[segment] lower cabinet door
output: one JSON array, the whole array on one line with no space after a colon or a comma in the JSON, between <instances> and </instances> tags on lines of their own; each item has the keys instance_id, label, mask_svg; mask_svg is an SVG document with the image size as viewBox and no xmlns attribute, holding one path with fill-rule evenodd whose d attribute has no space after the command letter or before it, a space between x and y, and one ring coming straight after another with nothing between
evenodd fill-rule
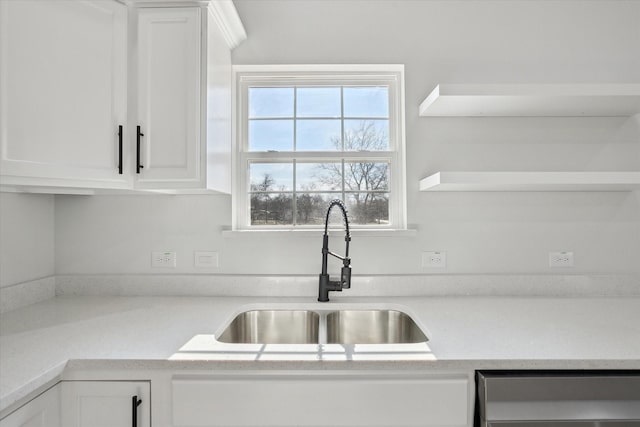
<instances>
[{"instance_id":1,"label":"lower cabinet door","mask_svg":"<svg viewBox=\"0 0 640 427\"><path fill-rule=\"evenodd\" d=\"M60 427L60 386L56 385L10 414L0 420L0 427Z\"/></svg>"},{"instance_id":2,"label":"lower cabinet door","mask_svg":"<svg viewBox=\"0 0 640 427\"><path fill-rule=\"evenodd\" d=\"M67 427L150 427L150 382L142 381L137 382L121 381L62 381L61 386L61 414L62 426Z\"/></svg>"},{"instance_id":3,"label":"lower cabinet door","mask_svg":"<svg viewBox=\"0 0 640 427\"><path fill-rule=\"evenodd\" d=\"M173 427L254 426L324 426L394 426L469 426L472 421L472 405L469 401L470 384L468 375L426 375L422 374L402 375L324 373L320 374L222 374L203 377L175 377L172 382L173 416Z\"/></svg>"}]
</instances>

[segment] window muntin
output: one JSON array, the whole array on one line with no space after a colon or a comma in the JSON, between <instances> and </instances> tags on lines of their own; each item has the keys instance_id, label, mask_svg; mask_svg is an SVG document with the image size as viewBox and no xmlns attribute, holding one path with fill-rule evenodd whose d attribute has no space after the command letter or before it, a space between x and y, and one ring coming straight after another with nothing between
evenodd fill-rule
<instances>
[{"instance_id":1,"label":"window muntin","mask_svg":"<svg viewBox=\"0 0 640 427\"><path fill-rule=\"evenodd\" d=\"M404 186L397 181L404 183L399 120L398 72L387 76L330 76L276 77L269 73L264 76L252 73L247 76L239 75L240 116L238 162L239 179L236 188L240 190L235 207L238 220L236 228L266 228L317 227L322 225L329 200L336 198L345 201L353 227L403 228Z\"/></svg>"}]
</instances>

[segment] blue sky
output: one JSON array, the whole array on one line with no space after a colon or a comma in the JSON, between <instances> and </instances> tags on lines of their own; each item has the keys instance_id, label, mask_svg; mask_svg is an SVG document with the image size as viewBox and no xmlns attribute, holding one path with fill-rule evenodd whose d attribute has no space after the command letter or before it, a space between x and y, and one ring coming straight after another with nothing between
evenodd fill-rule
<instances>
[{"instance_id":1,"label":"blue sky","mask_svg":"<svg viewBox=\"0 0 640 427\"><path fill-rule=\"evenodd\" d=\"M296 110L297 124L297 149L307 151L336 149L333 140L340 137L341 119L340 87L298 87L295 100L295 89L291 87L274 87L249 88L249 149L253 151L292 151L294 142L294 106ZM379 126L388 126L388 87L344 87L344 118L384 118ZM355 125L360 121L345 121L345 128Z\"/></svg>"},{"instance_id":2,"label":"blue sky","mask_svg":"<svg viewBox=\"0 0 640 427\"><path fill-rule=\"evenodd\" d=\"M384 130L388 135L388 121L389 111L387 87L364 86L338 87L263 87L250 88L248 93L249 101L249 150L254 151L294 151L294 116L297 117L295 139L298 151L324 151L341 150L341 146L334 141L341 141L342 116L341 111L344 107L344 122L345 132L358 128L362 122L361 118L374 119L377 128ZM250 183L255 184L261 181L266 173L271 175L276 181L273 189L293 191L293 165L289 163L255 163L250 166ZM340 189L320 184L318 176L321 171L316 164L298 163L297 190L314 185L317 190L323 191ZM341 103L341 92L345 99Z\"/></svg>"},{"instance_id":3,"label":"blue sky","mask_svg":"<svg viewBox=\"0 0 640 427\"><path fill-rule=\"evenodd\" d=\"M256 87L249 89L249 118L292 118L294 114L294 87ZM388 87L352 87L344 86L344 117L386 118L389 116L388 93ZM340 87L298 87L297 92L297 117L310 117L337 118L341 117L340 108Z\"/></svg>"}]
</instances>

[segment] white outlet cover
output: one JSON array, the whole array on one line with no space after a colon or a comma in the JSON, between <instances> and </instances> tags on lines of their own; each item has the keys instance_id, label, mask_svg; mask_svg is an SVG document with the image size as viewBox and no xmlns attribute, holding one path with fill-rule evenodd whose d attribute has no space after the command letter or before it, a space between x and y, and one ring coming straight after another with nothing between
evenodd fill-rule
<instances>
[{"instance_id":1,"label":"white outlet cover","mask_svg":"<svg viewBox=\"0 0 640 427\"><path fill-rule=\"evenodd\" d=\"M559 267L574 267L574 253L569 251L564 252L549 252L549 266L554 268Z\"/></svg>"},{"instance_id":2,"label":"white outlet cover","mask_svg":"<svg viewBox=\"0 0 640 427\"><path fill-rule=\"evenodd\" d=\"M206 251L194 251L194 266L198 268L219 268L219 263L218 252Z\"/></svg>"},{"instance_id":3,"label":"white outlet cover","mask_svg":"<svg viewBox=\"0 0 640 427\"><path fill-rule=\"evenodd\" d=\"M152 251L152 258L151 262L152 268L176 268L176 252L166 251Z\"/></svg>"},{"instance_id":4,"label":"white outlet cover","mask_svg":"<svg viewBox=\"0 0 640 427\"><path fill-rule=\"evenodd\" d=\"M446 268L446 252L422 252L422 267L431 268Z\"/></svg>"}]
</instances>

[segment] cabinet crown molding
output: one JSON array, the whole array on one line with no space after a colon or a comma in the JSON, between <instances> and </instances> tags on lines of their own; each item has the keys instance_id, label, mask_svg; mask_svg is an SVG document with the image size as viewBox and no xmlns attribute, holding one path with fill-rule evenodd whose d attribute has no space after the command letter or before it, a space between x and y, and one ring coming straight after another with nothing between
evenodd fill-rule
<instances>
[{"instance_id":1,"label":"cabinet crown molding","mask_svg":"<svg viewBox=\"0 0 640 427\"><path fill-rule=\"evenodd\" d=\"M234 5L232 0L123 0L124 3L130 6L141 7L173 7L196 6L206 7L220 29L229 48L233 49L247 39L246 31Z\"/></svg>"},{"instance_id":2,"label":"cabinet crown molding","mask_svg":"<svg viewBox=\"0 0 640 427\"><path fill-rule=\"evenodd\" d=\"M221 31L229 48L234 49L244 41L248 38L245 29L234 5L232 0L210 0L208 4L209 13L213 16Z\"/></svg>"}]
</instances>

